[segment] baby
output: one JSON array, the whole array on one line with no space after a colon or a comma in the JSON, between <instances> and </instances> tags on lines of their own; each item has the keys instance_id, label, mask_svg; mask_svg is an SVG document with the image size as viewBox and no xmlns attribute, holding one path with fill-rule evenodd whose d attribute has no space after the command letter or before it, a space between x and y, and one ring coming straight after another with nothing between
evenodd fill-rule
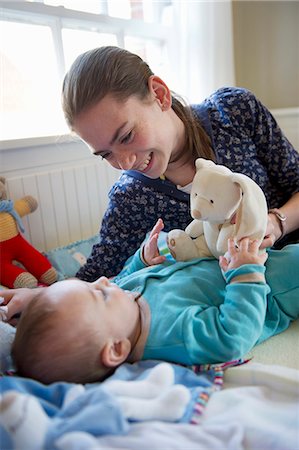
<instances>
[{"instance_id":1,"label":"baby","mask_svg":"<svg viewBox=\"0 0 299 450\"><path fill-rule=\"evenodd\" d=\"M92 283L74 279L58 282L49 287L34 290L10 291L5 301L9 311L8 318L24 309L18 325L12 353L19 374L39 380L47 384L59 380L83 383L104 379L124 361L133 362L143 359L156 359L189 365L222 362L243 357L256 344L286 329L299 314L299 245L295 244L278 251L270 250L267 265L267 282L264 275L267 254L259 254L257 242L244 238L238 248L229 239L227 255L218 261L212 258L195 259L187 262L166 261L159 253L157 244L158 236L163 227L163 221L159 219L143 248L134 255L128 270L111 281L103 277Z\"/></svg>"}]
</instances>

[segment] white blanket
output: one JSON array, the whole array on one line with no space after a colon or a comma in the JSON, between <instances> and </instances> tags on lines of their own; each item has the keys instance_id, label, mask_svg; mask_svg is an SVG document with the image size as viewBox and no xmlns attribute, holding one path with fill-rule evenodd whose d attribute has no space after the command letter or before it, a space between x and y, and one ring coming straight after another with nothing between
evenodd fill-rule
<instances>
[{"instance_id":1,"label":"white blanket","mask_svg":"<svg viewBox=\"0 0 299 450\"><path fill-rule=\"evenodd\" d=\"M297 450L299 446L299 371L285 367L259 364L250 362L246 365L228 369L225 373L224 389L213 394L208 403L200 424L196 425L180 424L172 424L161 422L136 423L132 425L128 435L124 436L105 436L98 438L89 435L85 445L93 449L111 449L150 450L154 449L177 450L267 450ZM59 450L82 450L75 434L66 439L62 437L59 443Z\"/></svg>"},{"instance_id":2,"label":"white blanket","mask_svg":"<svg viewBox=\"0 0 299 450\"><path fill-rule=\"evenodd\" d=\"M146 450L158 449L177 450L248 450L299 450L299 319L284 333L272 338L254 349L251 353L252 361L244 365L227 369L225 373L223 390L214 392L209 401L198 425L192 425L184 423L170 423L159 421L131 423L129 433L121 436L105 435L100 438L88 433L80 434L74 432L61 437L57 443L57 450L115 449ZM8 347L12 337L9 332Z\"/></svg>"}]
</instances>

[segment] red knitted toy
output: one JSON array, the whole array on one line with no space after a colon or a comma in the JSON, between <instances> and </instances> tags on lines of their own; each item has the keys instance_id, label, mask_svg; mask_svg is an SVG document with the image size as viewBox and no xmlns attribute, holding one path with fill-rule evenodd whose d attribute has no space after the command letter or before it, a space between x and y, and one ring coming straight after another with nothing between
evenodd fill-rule
<instances>
[{"instance_id":1,"label":"red knitted toy","mask_svg":"<svg viewBox=\"0 0 299 450\"><path fill-rule=\"evenodd\" d=\"M0 177L0 283L10 288L18 288L23 287L34 288L40 283L47 285L54 283L57 278L57 273L50 263L47 258L34 248L29 242L24 239L19 230L24 231L20 218L32 212L37 209L37 201L31 196L26 196L14 202L7 200L7 196L4 177ZM15 261L20 263L26 268L21 268L12 262Z\"/></svg>"}]
</instances>

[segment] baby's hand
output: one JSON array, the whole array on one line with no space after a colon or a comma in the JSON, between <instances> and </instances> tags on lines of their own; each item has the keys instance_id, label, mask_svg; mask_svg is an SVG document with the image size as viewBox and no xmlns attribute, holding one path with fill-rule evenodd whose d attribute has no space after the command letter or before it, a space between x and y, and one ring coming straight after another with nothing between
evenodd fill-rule
<instances>
[{"instance_id":1,"label":"baby's hand","mask_svg":"<svg viewBox=\"0 0 299 450\"><path fill-rule=\"evenodd\" d=\"M165 256L160 255L157 243L159 235L159 233L163 230L164 226L162 219L158 219L150 234L149 238L145 244L142 250L142 255L144 262L148 265L156 265L161 263L165 261Z\"/></svg>"},{"instance_id":2,"label":"baby's hand","mask_svg":"<svg viewBox=\"0 0 299 450\"><path fill-rule=\"evenodd\" d=\"M267 259L268 255L266 252L259 254L259 246L256 240L252 241L248 238L243 238L240 242L238 246L235 245L234 240L230 238L228 241L228 251L224 256L219 256L219 264L222 270L225 272L231 269L237 268L245 264L253 264L264 265Z\"/></svg>"}]
</instances>

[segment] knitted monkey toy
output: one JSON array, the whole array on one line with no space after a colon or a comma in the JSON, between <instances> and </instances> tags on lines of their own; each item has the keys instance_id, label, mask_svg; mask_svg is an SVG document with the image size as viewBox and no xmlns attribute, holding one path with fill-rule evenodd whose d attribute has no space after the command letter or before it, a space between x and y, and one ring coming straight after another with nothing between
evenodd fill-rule
<instances>
[{"instance_id":1,"label":"knitted monkey toy","mask_svg":"<svg viewBox=\"0 0 299 450\"><path fill-rule=\"evenodd\" d=\"M14 202L11 200L7 200L7 196L4 177L0 177L0 283L9 288L19 288L23 287L34 288L40 283L47 285L54 283L57 278L57 273L45 256L35 249L29 242L25 240L21 234L24 230L20 217L22 217L36 210L37 206L37 201L31 196L26 196ZM16 261L22 264L24 268L18 266L12 262Z\"/></svg>"}]
</instances>

